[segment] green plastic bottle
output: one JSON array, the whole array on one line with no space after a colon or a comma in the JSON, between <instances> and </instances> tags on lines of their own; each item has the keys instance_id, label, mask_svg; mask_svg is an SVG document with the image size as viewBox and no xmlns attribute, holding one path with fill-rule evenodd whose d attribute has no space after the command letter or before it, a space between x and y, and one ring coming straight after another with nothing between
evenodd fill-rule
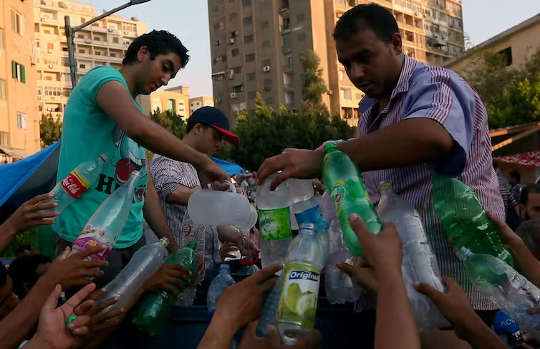
<instances>
[{"instance_id":1,"label":"green plastic bottle","mask_svg":"<svg viewBox=\"0 0 540 349\"><path fill-rule=\"evenodd\" d=\"M432 180L433 186L432 195L433 205L441 223L451 240L453 245L459 249L464 247L477 254L488 254L497 257L513 267L513 259L511 255L504 247L500 238L498 226L490 220L475 194L471 188L457 179L439 175L432 171Z\"/></svg>"},{"instance_id":2,"label":"green plastic bottle","mask_svg":"<svg viewBox=\"0 0 540 349\"><path fill-rule=\"evenodd\" d=\"M167 321L171 310L178 298L172 293L164 290L147 293L136 309L131 322L141 331L151 336L158 335ZM183 266L194 273L196 266L196 261L194 257L194 251L196 247L196 242L190 241L187 246L180 249L174 253L169 255L164 263L178 264ZM179 293L181 292L178 288L171 284L172 287ZM180 280L181 284L185 287L186 281Z\"/></svg>"},{"instance_id":3,"label":"green plastic bottle","mask_svg":"<svg viewBox=\"0 0 540 349\"><path fill-rule=\"evenodd\" d=\"M324 184L330 195L334 203L336 210L344 236L344 240L348 248L353 256L361 256L363 252L356 235L349 223L348 218L350 214L355 213L359 215L372 233L377 234L382 230L382 224L370 199L366 188L360 173L348 155L338 150L334 143L327 143L324 148L325 155L323 161L323 166L322 171Z\"/></svg>"}]
</instances>

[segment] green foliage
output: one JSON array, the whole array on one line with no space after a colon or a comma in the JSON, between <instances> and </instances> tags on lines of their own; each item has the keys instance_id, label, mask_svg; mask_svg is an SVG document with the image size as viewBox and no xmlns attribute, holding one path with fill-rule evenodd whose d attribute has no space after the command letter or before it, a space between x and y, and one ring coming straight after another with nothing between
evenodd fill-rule
<instances>
[{"instance_id":1,"label":"green foliage","mask_svg":"<svg viewBox=\"0 0 540 349\"><path fill-rule=\"evenodd\" d=\"M461 73L473 88L477 90L485 105L488 112L490 128L498 128L533 122L540 121L540 50L538 50L523 68L507 68L505 59L501 54L492 52L485 52L478 54L479 64L473 65Z\"/></svg>"},{"instance_id":2,"label":"green foliage","mask_svg":"<svg viewBox=\"0 0 540 349\"><path fill-rule=\"evenodd\" d=\"M34 228L24 232L16 234L12 241L10 243L0 254L2 257L6 257L10 258L16 256L16 252L19 247L27 245L28 246L33 247L35 241L37 237L39 228Z\"/></svg>"},{"instance_id":3,"label":"green foliage","mask_svg":"<svg viewBox=\"0 0 540 349\"><path fill-rule=\"evenodd\" d=\"M322 107L322 95L328 91L322 77L322 69L319 69L320 58L311 50L305 53L300 59L303 67L303 72L301 76L303 84L303 91L304 105L308 105L305 107Z\"/></svg>"},{"instance_id":4,"label":"green foliage","mask_svg":"<svg viewBox=\"0 0 540 349\"><path fill-rule=\"evenodd\" d=\"M170 112L171 111L161 112L158 107L151 115L151 119L172 133L179 138L181 138L185 135L186 131L186 124L179 116L175 114Z\"/></svg>"},{"instance_id":5,"label":"green foliage","mask_svg":"<svg viewBox=\"0 0 540 349\"><path fill-rule=\"evenodd\" d=\"M42 148L49 146L57 141L61 138L62 130L62 122L58 119L53 118L50 112L48 115L42 114L40 125L40 142Z\"/></svg>"}]
</instances>

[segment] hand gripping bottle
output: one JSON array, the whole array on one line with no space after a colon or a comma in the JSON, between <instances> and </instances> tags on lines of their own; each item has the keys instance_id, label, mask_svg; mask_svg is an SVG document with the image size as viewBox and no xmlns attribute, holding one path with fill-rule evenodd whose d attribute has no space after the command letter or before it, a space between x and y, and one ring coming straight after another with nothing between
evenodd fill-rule
<instances>
[{"instance_id":1,"label":"hand gripping bottle","mask_svg":"<svg viewBox=\"0 0 540 349\"><path fill-rule=\"evenodd\" d=\"M458 254L458 258L463 261L466 269L470 275L472 282L481 293L489 298L505 313L519 324L520 328L525 330L537 340L540 340L540 313L534 314L528 314L527 309L540 306L540 290L510 266L498 258L488 254L476 254L467 249L462 247Z\"/></svg>"},{"instance_id":2,"label":"hand gripping bottle","mask_svg":"<svg viewBox=\"0 0 540 349\"><path fill-rule=\"evenodd\" d=\"M103 260L107 258L114 245L118 239L123 229L129 215L133 201L135 185L140 176L139 171L133 171L128 182L122 185L109 196L98 208L90 218L72 246L72 254L86 249L93 246L104 245L107 249L88 257L91 259L98 259Z\"/></svg>"},{"instance_id":3,"label":"hand gripping bottle","mask_svg":"<svg viewBox=\"0 0 540 349\"><path fill-rule=\"evenodd\" d=\"M450 326L448 322L429 298L415 290L413 284L417 282L425 283L441 292L445 292L441 279L438 264L427 240L421 219L415 208L399 196L393 192L391 183L381 183L379 187L381 198L377 210L382 220L394 223L402 242L403 249L402 272L405 283L405 287L420 331L428 331Z\"/></svg>"},{"instance_id":4,"label":"hand gripping bottle","mask_svg":"<svg viewBox=\"0 0 540 349\"><path fill-rule=\"evenodd\" d=\"M175 305L177 298L173 293L163 290L146 293L142 300L134 312L132 323L140 330L151 336L157 335L164 326L168 319L171 309ZM172 263L182 265L193 273L195 272L196 264L196 260L194 256L194 252L196 245L195 241L190 241L187 246L180 249L168 256L165 263ZM181 284L185 287L186 281L180 280ZM173 285L171 285L179 294L181 292Z\"/></svg>"},{"instance_id":5,"label":"hand gripping bottle","mask_svg":"<svg viewBox=\"0 0 540 349\"><path fill-rule=\"evenodd\" d=\"M441 176L432 171L433 184L432 195L433 205L443 227L446 231L451 240L453 245L458 248L464 247L475 253L484 254L489 254L495 256L512 266L513 264L513 259L511 255L504 247L499 235L499 231L497 225L488 218L485 211L471 188L457 179Z\"/></svg>"},{"instance_id":6,"label":"hand gripping bottle","mask_svg":"<svg viewBox=\"0 0 540 349\"><path fill-rule=\"evenodd\" d=\"M288 187L287 183L282 183L273 191L270 190L270 184L275 177L275 174L267 178L263 185L257 187L256 200L259 222L259 228L261 236L261 260L263 268L276 263L283 263L286 255L289 244L292 238L289 204L290 204Z\"/></svg>"},{"instance_id":7,"label":"hand gripping bottle","mask_svg":"<svg viewBox=\"0 0 540 349\"><path fill-rule=\"evenodd\" d=\"M300 232L293 243L288 253L286 266L283 271L283 278L277 320L279 332L285 345L293 345L299 337L307 335L314 328L320 280L320 274L324 264L324 253L320 239L315 232L313 224L305 224L300 227Z\"/></svg>"},{"instance_id":8,"label":"hand gripping bottle","mask_svg":"<svg viewBox=\"0 0 540 349\"><path fill-rule=\"evenodd\" d=\"M163 238L159 241L145 246L137 250L129 262L111 282L104 287L106 292L99 300L106 300L113 297L117 297L118 301L113 306L118 308L127 306L131 299L146 280L156 272L167 256L168 253L166 247L168 244L168 238Z\"/></svg>"},{"instance_id":9,"label":"hand gripping bottle","mask_svg":"<svg viewBox=\"0 0 540 349\"><path fill-rule=\"evenodd\" d=\"M382 229L382 225L371 201L362 178L354 163L346 154L338 150L334 143L326 143L324 149L325 154L322 167L323 181L334 203L344 236L345 243L353 256L362 256L362 249L356 235L349 223L348 218L350 214L355 213L361 217L368 230L377 235Z\"/></svg>"},{"instance_id":10,"label":"hand gripping bottle","mask_svg":"<svg viewBox=\"0 0 540 349\"><path fill-rule=\"evenodd\" d=\"M54 211L60 214L61 212L77 199L88 189L96 184L103 167L108 158L102 153L98 158L91 161L87 161L80 164L74 169L64 178L59 182L55 186L50 192L53 196L49 201L49 202L53 201L57 203L57 206L46 211Z\"/></svg>"}]
</instances>

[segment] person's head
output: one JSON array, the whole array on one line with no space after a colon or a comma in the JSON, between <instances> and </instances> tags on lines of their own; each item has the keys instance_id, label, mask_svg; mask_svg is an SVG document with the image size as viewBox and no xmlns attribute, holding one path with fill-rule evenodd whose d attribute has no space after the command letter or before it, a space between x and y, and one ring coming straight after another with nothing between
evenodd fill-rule
<instances>
[{"instance_id":1,"label":"person's head","mask_svg":"<svg viewBox=\"0 0 540 349\"><path fill-rule=\"evenodd\" d=\"M510 175L509 183L513 186L514 186L520 183L520 181L521 181L519 172L515 171L511 171L509 177Z\"/></svg>"},{"instance_id":2,"label":"person's head","mask_svg":"<svg viewBox=\"0 0 540 349\"><path fill-rule=\"evenodd\" d=\"M206 106L196 110L187 121L187 134L184 139L189 139L189 143L197 150L210 156L214 154L218 151L222 144L223 139L234 145L239 144L239 137L229 130L229 122L224 113L217 108Z\"/></svg>"},{"instance_id":3,"label":"person's head","mask_svg":"<svg viewBox=\"0 0 540 349\"><path fill-rule=\"evenodd\" d=\"M7 316L14 308L18 305L19 301L18 297L13 293L12 284L12 280L8 274L6 269L2 263L0 263L0 320Z\"/></svg>"},{"instance_id":4,"label":"person's head","mask_svg":"<svg viewBox=\"0 0 540 349\"><path fill-rule=\"evenodd\" d=\"M122 64L131 68L134 73L132 77L135 84L136 94L149 94L163 85L167 85L170 79L174 78L177 72L186 65L189 60L188 50L176 36L164 30L154 30L136 38L129 46L125 54Z\"/></svg>"},{"instance_id":5,"label":"person's head","mask_svg":"<svg viewBox=\"0 0 540 349\"><path fill-rule=\"evenodd\" d=\"M516 230L516 233L521 237L525 244L533 254L536 258L540 260L540 219L535 219L526 221L520 224Z\"/></svg>"},{"instance_id":6,"label":"person's head","mask_svg":"<svg viewBox=\"0 0 540 349\"><path fill-rule=\"evenodd\" d=\"M46 273L51 262L51 258L41 255L23 255L25 256L18 257L11 263L8 271L13 283L13 292L21 299L23 299L40 277Z\"/></svg>"},{"instance_id":7,"label":"person's head","mask_svg":"<svg viewBox=\"0 0 540 349\"><path fill-rule=\"evenodd\" d=\"M381 6L374 4L362 4L350 9L341 16L336 25L333 35L335 40L338 59L343 65L349 78L354 85L368 96L377 99L385 97L389 98L394 87L398 80L403 60L402 47L402 40L397 23L391 12Z\"/></svg>"},{"instance_id":8,"label":"person's head","mask_svg":"<svg viewBox=\"0 0 540 349\"><path fill-rule=\"evenodd\" d=\"M521 199L522 197L521 207L527 220L534 219L540 219L540 184L529 184L522 190Z\"/></svg>"}]
</instances>

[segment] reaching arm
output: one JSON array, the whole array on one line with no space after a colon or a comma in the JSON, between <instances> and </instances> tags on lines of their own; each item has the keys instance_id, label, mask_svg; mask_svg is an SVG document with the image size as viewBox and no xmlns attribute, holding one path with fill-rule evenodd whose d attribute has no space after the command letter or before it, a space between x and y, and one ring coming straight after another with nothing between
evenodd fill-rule
<instances>
[{"instance_id":1,"label":"reaching arm","mask_svg":"<svg viewBox=\"0 0 540 349\"><path fill-rule=\"evenodd\" d=\"M147 183L145 200L143 210L144 217L147 223L159 238L166 237L169 241L167 248L169 252L173 252L177 250L178 246L176 241L164 215L161 207L160 200L153 183L151 175L149 173Z\"/></svg>"},{"instance_id":2,"label":"reaching arm","mask_svg":"<svg viewBox=\"0 0 540 349\"><path fill-rule=\"evenodd\" d=\"M201 189L201 187L199 186L191 187L191 188L183 185L179 185L177 189L175 191L168 195L167 200L168 202L175 203L183 205L187 205L190 197L192 194Z\"/></svg>"},{"instance_id":3,"label":"reaching arm","mask_svg":"<svg viewBox=\"0 0 540 349\"><path fill-rule=\"evenodd\" d=\"M132 101L128 91L119 81L111 81L106 83L101 87L96 96L96 101L106 114L113 119L125 133L137 143L154 152L176 160L192 163L198 169L202 172L202 176L208 181L219 180L228 180L227 174L207 156L195 150L181 141L175 136L150 119L145 117L137 108Z\"/></svg>"}]
</instances>

